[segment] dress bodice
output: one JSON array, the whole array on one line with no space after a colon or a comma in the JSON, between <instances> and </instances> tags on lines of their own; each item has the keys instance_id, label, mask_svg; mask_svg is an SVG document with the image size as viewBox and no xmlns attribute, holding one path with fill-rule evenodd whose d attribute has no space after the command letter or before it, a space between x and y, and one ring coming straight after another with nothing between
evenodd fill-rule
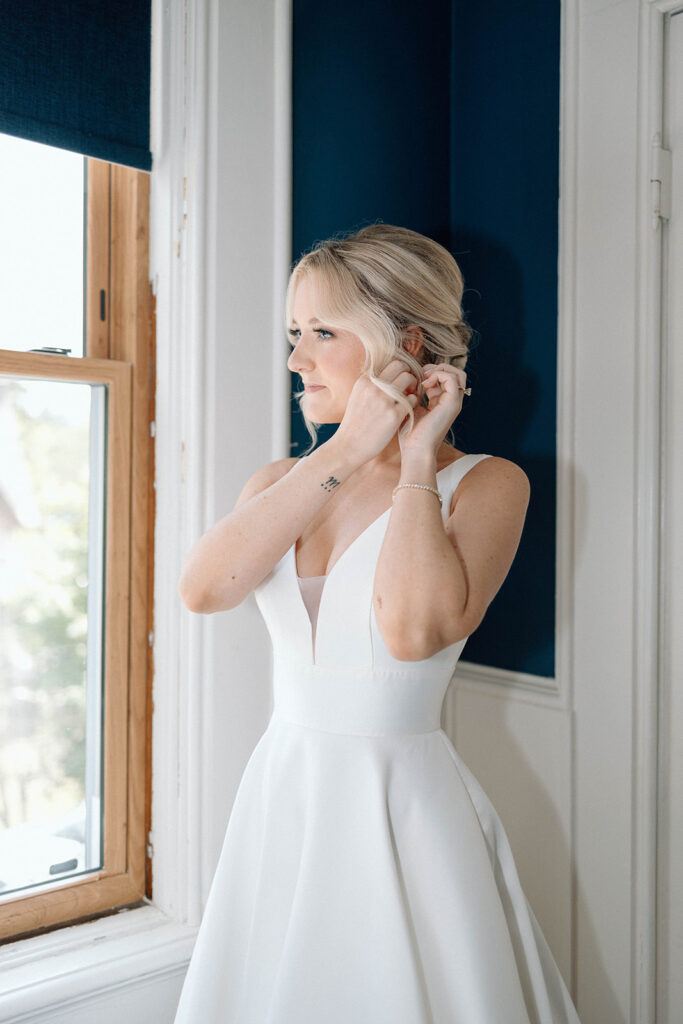
<instances>
[{"instance_id":1,"label":"dress bodice","mask_svg":"<svg viewBox=\"0 0 683 1024\"><path fill-rule=\"evenodd\" d=\"M375 734L431 731L440 727L441 705L466 638L419 662L398 661L389 653L375 619L372 597L375 571L390 513L390 507L372 522L343 553L324 579L314 639L312 625L300 588L296 570L295 545L290 548L254 592L269 631L273 647L273 681L274 713L305 725L332 731ZM488 455L464 455L437 473L444 523L449 518L452 494L467 471Z\"/></svg>"}]
</instances>

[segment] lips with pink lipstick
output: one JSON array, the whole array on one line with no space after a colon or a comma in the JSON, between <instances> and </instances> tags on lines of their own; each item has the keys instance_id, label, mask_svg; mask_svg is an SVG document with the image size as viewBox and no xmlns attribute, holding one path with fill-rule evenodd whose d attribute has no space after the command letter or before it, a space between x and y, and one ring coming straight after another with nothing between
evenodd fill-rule
<instances>
[{"instance_id":1,"label":"lips with pink lipstick","mask_svg":"<svg viewBox=\"0 0 683 1024\"><path fill-rule=\"evenodd\" d=\"M325 386L313 384L314 383L304 383L304 388L306 393L312 393L324 389Z\"/></svg>"}]
</instances>

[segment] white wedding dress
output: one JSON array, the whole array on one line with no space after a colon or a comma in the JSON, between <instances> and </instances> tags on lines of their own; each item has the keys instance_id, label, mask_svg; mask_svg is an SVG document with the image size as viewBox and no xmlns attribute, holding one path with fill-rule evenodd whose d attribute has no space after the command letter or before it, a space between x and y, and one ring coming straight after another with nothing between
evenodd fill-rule
<instances>
[{"instance_id":1,"label":"white wedding dress","mask_svg":"<svg viewBox=\"0 0 683 1024\"><path fill-rule=\"evenodd\" d=\"M299 585L293 546L255 591L273 641L274 713L244 771L178 1009L175 1024L578 1024L578 1019L556 964L523 893L507 838L496 812L440 727L441 705L465 640L421 662L398 662L388 652L373 616L372 597L374 573L389 516L388 509L351 544L326 577ZM464 455L437 474L446 520L457 483L485 455Z\"/></svg>"}]
</instances>

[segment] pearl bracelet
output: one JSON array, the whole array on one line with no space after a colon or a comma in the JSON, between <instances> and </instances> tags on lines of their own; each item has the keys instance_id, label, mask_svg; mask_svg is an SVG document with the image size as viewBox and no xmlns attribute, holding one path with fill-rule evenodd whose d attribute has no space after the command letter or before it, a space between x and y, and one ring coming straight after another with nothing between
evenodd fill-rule
<instances>
[{"instance_id":1,"label":"pearl bracelet","mask_svg":"<svg viewBox=\"0 0 683 1024\"><path fill-rule=\"evenodd\" d=\"M392 505L396 492L402 488L413 488L422 489L432 492L438 499L441 506L442 504L442 497L439 491L433 487L416 483L405 483L399 485L392 490Z\"/></svg>"}]
</instances>

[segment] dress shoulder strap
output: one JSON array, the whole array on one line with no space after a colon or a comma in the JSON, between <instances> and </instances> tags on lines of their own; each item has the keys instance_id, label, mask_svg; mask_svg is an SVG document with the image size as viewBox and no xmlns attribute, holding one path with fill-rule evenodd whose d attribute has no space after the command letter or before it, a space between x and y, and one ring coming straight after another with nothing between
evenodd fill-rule
<instances>
[{"instance_id":1,"label":"dress shoulder strap","mask_svg":"<svg viewBox=\"0 0 683 1024\"><path fill-rule=\"evenodd\" d=\"M448 519L451 513L452 498L459 484L468 471L484 459L492 457L488 454L468 454L461 457L446 467L439 481L439 489L442 496L442 511L444 522Z\"/></svg>"}]
</instances>

